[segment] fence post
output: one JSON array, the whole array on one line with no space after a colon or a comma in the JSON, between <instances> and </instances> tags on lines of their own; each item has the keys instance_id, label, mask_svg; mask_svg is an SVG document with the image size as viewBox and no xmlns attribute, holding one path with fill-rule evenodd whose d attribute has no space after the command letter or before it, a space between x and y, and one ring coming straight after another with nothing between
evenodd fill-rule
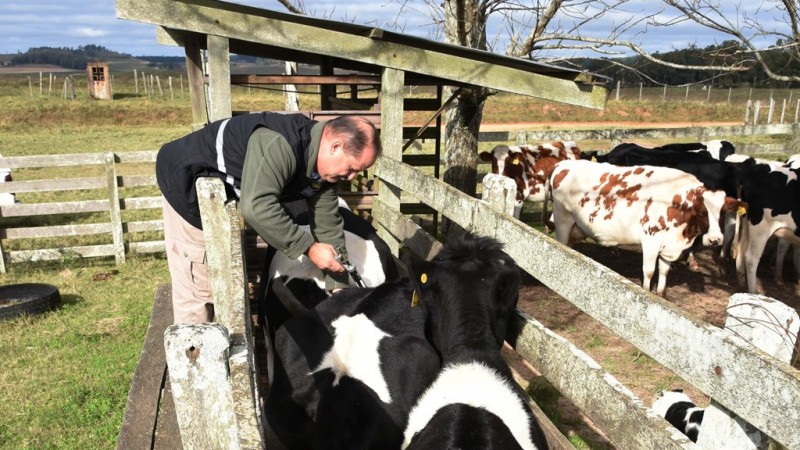
<instances>
[{"instance_id":1,"label":"fence post","mask_svg":"<svg viewBox=\"0 0 800 450\"><path fill-rule=\"evenodd\" d=\"M727 103L730 104L731 95L732 91L732 89L730 86L728 90Z\"/></svg>"},{"instance_id":2,"label":"fence post","mask_svg":"<svg viewBox=\"0 0 800 450\"><path fill-rule=\"evenodd\" d=\"M33 98L33 96L32 81L30 76L28 76L29 86L30 93L30 97Z\"/></svg>"},{"instance_id":3,"label":"fence post","mask_svg":"<svg viewBox=\"0 0 800 450\"><path fill-rule=\"evenodd\" d=\"M40 71L39 74L39 80L40 96L44 95L43 94L43 72Z\"/></svg>"},{"instance_id":4,"label":"fence post","mask_svg":"<svg viewBox=\"0 0 800 450\"><path fill-rule=\"evenodd\" d=\"M688 85L686 86L685 95L685 101L688 101L689 89L690 86Z\"/></svg>"},{"instance_id":5,"label":"fence post","mask_svg":"<svg viewBox=\"0 0 800 450\"><path fill-rule=\"evenodd\" d=\"M744 125L749 125L750 123L750 115L752 107L752 101L748 99L746 104L744 121Z\"/></svg>"},{"instance_id":6,"label":"fence post","mask_svg":"<svg viewBox=\"0 0 800 450\"><path fill-rule=\"evenodd\" d=\"M519 211L516 211L516 185L513 179L497 174L489 173L482 179L483 189L481 199L487 203L495 210L518 217Z\"/></svg>"},{"instance_id":7,"label":"fence post","mask_svg":"<svg viewBox=\"0 0 800 450\"><path fill-rule=\"evenodd\" d=\"M228 372L229 339L227 329L216 322L196 325L178 324L167 328L164 338L165 352L177 419L183 444L186 448L207 449L217 448L238 449L236 418L234 413L233 400Z\"/></svg>"},{"instance_id":8,"label":"fence post","mask_svg":"<svg viewBox=\"0 0 800 450\"><path fill-rule=\"evenodd\" d=\"M663 90L662 97L662 101L665 101L667 88L667 86L665 83Z\"/></svg>"},{"instance_id":9,"label":"fence post","mask_svg":"<svg viewBox=\"0 0 800 450\"><path fill-rule=\"evenodd\" d=\"M755 102L753 118L753 125L757 125L759 117L761 107L761 103L760 100L756 100Z\"/></svg>"},{"instance_id":10,"label":"fence post","mask_svg":"<svg viewBox=\"0 0 800 450\"><path fill-rule=\"evenodd\" d=\"M795 310L776 300L763 296L748 294L734 294L729 301L725 328L731 335L749 342L761 350L784 362L790 362L800 328L800 317ZM771 439L749 424L712 400L712 404L705 411L702 426L697 443L700 448L735 450L754 449L768 449Z\"/></svg>"},{"instance_id":11,"label":"fence post","mask_svg":"<svg viewBox=\"0 0 800 450\"><path fill-rule=\"evenodd\" d=\"M787 106L787 99L784 98L782 103L782 107L781 111L779 124L783 124L784 122L785 111Z\"/></svg>"},{"instance_id":12,"label":"fence post","mask_svg":"<svg viewBox=\"0 0 800 450\"><path fill-rule=\"evenodd\" d=\"M215 322L225 326L229 335L230 348L228 362L229 382L239 448L263 448L260 401L258 394L251 316L247 294L247 277L245 265L242 225L236 201L227 201L225 186L219 178L198 178L196 183L198 200L206 245L206 252L212 296L215 308Z\"/></svg>"},{"instance_id":13,"label":"fence post","mask_svg":"<svg viewBox=\"0 0 800 450\"><path fill-rule=\"evenodd\" d=\"M708 86L707 99L707 103L710 103L710 98L712 87L712 86L710 83Z\"/></svg>"},{"instance_id":14,"label":"fence post","mask_svg":"<svg viewBox=\"0 0 800 450\"><path fill-rule=\"evenodd\" d=\"M133 69L135 86L135 93L138 94L139 94L139 86L137 69Z\"/></svg>"},{"instance_id":15,"label":"fence post","mask_svg":"<svg viewBox=\"0 0 800 450\"><path fill-rule=\"evenodd\" d=\"M117 179L115 165L115 157L114 153L110 152L105 154L105 165L110 211L111 229L116 264L125 264L125 249L123 237L123 229Z\"/></svg>"},{"instance_id":16,"label":"fence post","mask_svg":"<svg viewBox=\"0 0 800 450\"><path fill-rule=\"evenodd\" d=\"M640 103L642 100L643 87L643 83L641 81L639 84L639 95L638 99Z\"/></svg>"},{"instance_id":17,"label":"fence post","mask_svg":"<svg viewBox=\"0 0 800 450\"><path fill-rule=\"evenodd\" d=\"M774 98L770 97L769 104L768 114L767 121L767 125L771 125L773 120L774 106L775 105Z\"/></svg>"},{"instance_id":18,"label":"fence post","mask_svg":"<svg viewBox=\"0 0 800 450\"><path fill-rule=\"evenodd\" d=\"M800 99L798 99L796 106L795 114L794 119L794 123L798 123L798 116L800 113Z\"/></svg>"},{"instance_id":19,"label":"fence post","mask_svg":"<svg viewBox=\"0 0 800 450\"><path fill-rule=\"evenodd\" d=\"M615 100L618 101L619 101L620 86L621 84L620 80L617 81L615 96Z\"/></svg>"}]
</instances>

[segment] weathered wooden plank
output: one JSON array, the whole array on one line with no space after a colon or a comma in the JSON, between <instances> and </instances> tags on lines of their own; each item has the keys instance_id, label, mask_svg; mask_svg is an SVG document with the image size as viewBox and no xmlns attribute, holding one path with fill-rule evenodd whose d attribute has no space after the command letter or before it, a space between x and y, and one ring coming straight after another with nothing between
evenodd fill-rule
<instances>
[{"instance_id":1,"label":"weathered wooden plank","mask_svg":"<svg viewBox=\"0 0 800 450\"><path fill-rule=\"evenodd\" d=\"M171 384L168 375L165 380L164 387L159 408L153 445L152 450L183 450L184 448L181 437L174 404Z\"/></svg>"},{"instance_id":2,"label":"weathered wooden plank","mask_svg":"<svg viewBox=\"0 0 800 450\"><path fill-rule=\"evenodd\" d=\"M107 153L105 156L105 163L107 190L111 225L111 232L113 243L116 263L121 264L125 262L125 248L123 238L123 223L121 213L116 173L116 166L113 153Z\"/></svg>"},{"instance_id":3,"label":"weathered wooden plank","mask_svg":"<svg viewBox=\"0 0 800 450\"><path fill-rule=\"evenodd\" d=\"M5 167L13 169L17 168L40 167L56 167L80 165L100 165L104 164L104 153L82 153L80 154L39 155L17 156L0 158L0 167Z\"/></svg>"},{"instance_id":4,"label":"weathered wooden plank","mask_svg":"<svg viewBox=\"0 0 800 450\"><path fill-rule=\"evenodd\" d=\"M125 231L129 233L136 233L141 232L158 231L163 230L163 220L159 219L160 220L140 221L133 221L127 222L125 227Z\"/></svg>"},{"instance_id":5,"label":"weathered wooden plank","mask_svg":"<svg viewBox=\"0 0 800 450\"><path fill-rule=\"evenodd\" d=\"M196 183L206 248L212 297L215 305L215 321L227 327L230 338L229 373L237 435L240 448L262 448L263 440L254 356L250 308L246 290L247 275L243 254L243 239L242 224L235 201L226 202L226 191L222 181L217 178L199 178Z\"/></svg>"},{"instance_id":6,"label":"weathered wooden plank","mask_svg":"<svg viewBox=\"0 0 800 450\"><path fill-rule=\"evenodd\" d=\"M176 414L183 442L187 448L206 449L238 449L236 419L233 413L233 397L230 387L228 369L228 358L229 342L227 330L223 325L216 323L206 323L197 325L179 324L170 325L164 335L164 344L169 376L173 392Z\"/></svg>"},{"instance_id":7,"label":"weathered wooden plank","mask_svg":"<svg viewBox=\"0 0 800 450\"><path fill-rule=\"evenodd\" d=\"M165 330L173 321L173 316L170 284L162 284L157 287L149 324L145 335L141 353L129 390L124 414L117 442L117 450L140 449L152 449L159 412L159 404L162 400L162 390L166 376L166 363L163 340Z\"/></svg>"},{"instance_id":8,"label":"weathered wooden plank","mask_svg":"<svg viewBox=\"0 0 800 450\"><path fill-rule=\"evenodd\" d=\"M108 244L106 245L78 246L46 249L12 251L8 252L8 260L13 263L40 261L46 261L68 259L79 257L88 257L111 256L115 255L113 245Z\"/></svg>"},{"instance_id":9,"label":"weathered wooden plank","mask_svg":"<svg viewBox=\"0 0 800 450\"><path fill-rule=\"evenodd\" d=\"M144 150L142 151L135 151L117 152L115 153L118 163L145 163L150 162L155 163L158 150Z\"/></svg>"},{"instance_id":10,"label":"weathered wooden plank","mask_svg":"<svg viewBox=\"0 0 800 450\"><path fill-rule=\"evenodd\" d=\"M98 189L106 187L106 177L97 177L95 178L50 179L45 180L25 181L15 181L11 183L0 183L0 192L14 192L18 193L29 192L55 191L72 190Z\"/></svg>"},{"instance_id":11,"label":"weathered wooden plank","mask_svg":"<svg viewBox=\"0 0 800 450\"><path fill-rule=\"evenodd\" d=\"M97 224L63 225L57 226L25 227L16 228L0 229L0 237L8 239L38 238L49 237L75 236L97 234L111 233L111 223L99 223Z\"/></svg>"},{"instance_id":12,"label":"weathered wooden plank","mask_svg":"<svg viewBox=\"0 0 800 450\"><path fill-rule=\"evenodd\" d=\"M649 448L666 449L694 449L698 448L689 439L665 421L653 415L644 403L614 377L605 371L588 355L523 312L518 310L516 322L511 323L509 342L516 351L528 361L551 383L592 419L620 448L641 449Z\"/></svg>"},{"instance_id":13,"label":"weathered wooden plank","mask_svg":"<svg viewBox=\"0 0 800 450\"><path fill-rule=\"evenodd\" d=\"M393 69L384 69L382 76L381 101L382 105L381 114L382 131L380 136L384 154L392 158L402 159L402 132L404 120L403 115L403 92L405 72ZM377 190L382 201L394 209L399 210L400 206L400 190L391 186L380 183ZM378 229L379 236L387 242L393 254L397 255L399 250L397 243L384 234L383 230ZM384 220L379 217L380 212L373 210L377 221Z\"/></svg>"},{"instance_id":14,"label":"weathered wooden plank","mask_svg":"<svg viewBox=\"0 0 800 450\"><path fill-rule=\"evenodd\" d=\"M128 244L129 250L132 254L142 254L157 253L161 253L165 252L165 246L164 241L149 241L147 242L132 242Z\"/></svg>"},{"instance_id":15,"label":"weathered wooden plank","mask_svg":"<svg viewBox=\"0 0 800 450\"><path fill-rule=\"evenodd\" d=\"M148 209L161 208L163 205L163 198L160 196L156 196L154 197L145 197L125 198L121 200L121 204L123 208L127 210L142 209Z\"/></svg>"},{"instance_id":16,"label":"weathered wooden plank","mask_svg":"<svg viewBox=\"0 0 800 450\"><path fill-rule=\"evenodd\" d=\"M95 200L73 201L53 203L21 203L0 207L0 211L3 217L23 217L43 215L96 212L103 212L109 210L109 204L106 198L101 200Z\"/></svg>"},{"instance_id":17,"label":"weathered wooden plank","mask_svg":"<svg viewBox=\"0 0 800 450\"><path fill-rule=\"evenodd\" d=\"M413 193L418 198L467 229L480 234L495 237L506 245L506 251L520 267L620 336L776 440L790 448L800 447L800 409L787 406L800 404L800 371L761 353L742 341L686 313L607 268L560 244L523 223L496 212L486 205L417 170L382 156L377 165L382 184L386 182ZM575 273L585 274L576 278Z\"/></svg>"},{"instance_id":18,"label":"weathered wooden plank","mask_svg":"<svg viewBox=\"0 0 800 450\"><path fill-rule=\"evenodd\" d=\"M126 176L122 176L118 177L118 186L130 188L131 187L151 186L156 186L156 179L155 175L130 175Z\"/></svg>"},{"instance_id":19,"label":"weathered wooden plank","mask_svg":"<svg viewBox=\"0 0 800 450\"><path fill-rule=\"evenodd\" d=\"M227 38L210 34L206 37L208 50L208 85L209 121L214 121L231 117L231 95L230 64L229 43Z\"/></svg>"}]
</instances>

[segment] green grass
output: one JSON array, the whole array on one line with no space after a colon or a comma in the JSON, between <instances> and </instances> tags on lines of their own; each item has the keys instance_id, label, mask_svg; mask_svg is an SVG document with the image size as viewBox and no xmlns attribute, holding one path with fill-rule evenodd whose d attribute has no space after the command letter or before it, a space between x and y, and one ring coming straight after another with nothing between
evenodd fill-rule
<instances>
[{"instance_id":1,"label":"green grass","mask_svg":"<svg viewBox=\"0 0 800 450\"><path fill-rule=\"evenodd\" d=\"M11 265L8 273L0 275L0 283L45 282L58 286L63 300L60 309L38 316L0 322L0 353L3 357L0 384L0 449L101 449L114 448L128 391L148 322L156 284L168 281L166 262L162 257L139 257L117 267L112 260L66 258L62 261ZM187 90L181 93L176 80L174 98L135 94L131 74L116 73L114 101L89 100L83 79L76 77L77 100L61 99L62 75L58 75L51 97L38 95L38 74L32 77L35 95L31 98L27 75L0 77L0 152L5 156L151 150L190 131L191 114ZM561 122L595 122L613 120L662 121L690 115L697 120L737 121L743 117L743 104L732 105L694 101L686 105L659 101L654 93L641 102L614 100L601 112L502 94L488 100L483 123L542 122L551 129ZM233 106L235 110L282 109L283 99L274 91L234 88ZM317 110L318 95L309 93L302 95L301 108ZM35 179L46 171L15 172L15 180ZM569 436L577 448L599 448L592 442L585 441L579 436ZM26 226L25 218L0 219L0 225ZM120 271L107 281L92 281L95 274ZM414 95L431 95L420 87ZM162 87L168 74L161 73ZM604 345L595 339L588 345ZM667 387L673 380L664 380Z\"/></svg>"},{"instance_id":2,"label":"green grass","mask_svg":"<svg viewBox=\"0 0 800 450\"><path fill-rule=\"evenodd\" d=\"M114 448L132 375L138 360L141 344L148 322L156 285L169 280L164 258L133 258L124 265L115 266L113 261L65 261L37 266L12 266L8 274L0 275L1 284L25 282L46 282L58 287L63 301L59 309L39 316L21 317L0 323L0 352L3 356L3 369L0 373L0 447L7 449L89 449ZM96 274L119 272L106 281L92 281Z\"/></svg>"}]
</instances>

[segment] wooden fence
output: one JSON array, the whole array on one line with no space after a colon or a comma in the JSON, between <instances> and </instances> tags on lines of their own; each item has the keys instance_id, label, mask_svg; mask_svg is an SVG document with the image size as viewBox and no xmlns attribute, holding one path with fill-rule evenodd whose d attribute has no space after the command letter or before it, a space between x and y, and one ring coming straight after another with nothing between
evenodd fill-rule
<instances>
[{"instance_id":1,"label":"wooden fence","mask_svg":"<svg viewBox=\"0 0 800 450\"><path fill-rule=\"evenodd\" d=\"M160 211L161 200L156 187L153 165L156 151L139 152L76 154L0 158L0 167L11 168L17 181L0 183L0 193L16 193L24 202L0 207L0 273L5 273L8 264L89 257L114 257L118 263L124 263L126 255L164 252L163 241L159 234L163 228ZM562 140L587 141L608 141L608 149L624 141L647 139L706 140L721 136L730 138L753 135L788 134L797 130L798 125L735 126L662 129L532 130L480 132L480 142L517 143ZM82 236L95 241L91 244L63 245L64 238ZM65 177L63 169L55 176L40 175L48 169L72 168ZM747 147L741 147L736 152L753 153ZM134 210L150 210L149 214L135 214ZM71 199L92 195L91 199ZM31 196L36 197L32 202L26 199ZM356 203L358 198L347 200ZM97 215L107 214L104 219Z\"/></svg>"},{"instance_id":2,"label":"wooden fence","mask_svg":"<svg viewBox=\"0 0 800 450\"><path fill-rule=\"evenodd\" d=\"M143 152L72 154L0 158L0 167L11 168L17 181L0 183L0 192L17 194L18 204L0 206L0 273L6 273L7 264L89 257L114 257L117 263L124 263L127 254L164 252L163 240L139 240L143 236L164 230L160 212L161 205L152 168L156 154L153 150ZM152 210L150 220L141 220L132 210ZM39 175L48 170L55 175ZM19 198L35 200L19 202Z\"/></svg>"}]
</instances>

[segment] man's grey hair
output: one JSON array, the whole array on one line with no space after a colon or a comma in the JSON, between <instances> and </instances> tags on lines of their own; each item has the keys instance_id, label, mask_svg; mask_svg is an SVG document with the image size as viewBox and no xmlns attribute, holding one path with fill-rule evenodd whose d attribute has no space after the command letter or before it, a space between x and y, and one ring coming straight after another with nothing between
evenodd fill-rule
<instances>
[{"instance_id":1,"label":"man's grey hair","mask_svg":"<svg viewBox=\"0 0 800 450\"><path fill-rule=\"evenodd\" d=\"M362 117L357 116L343 115L330 120L325 124L325 129L330 131L333 135L343 139L345 146L346 152L352 156L359 157L367 146L372 146L375 150L376 157L381 154L382 148L379 134L374 124L370 121Z\"/></svg>"}]
</instances>

